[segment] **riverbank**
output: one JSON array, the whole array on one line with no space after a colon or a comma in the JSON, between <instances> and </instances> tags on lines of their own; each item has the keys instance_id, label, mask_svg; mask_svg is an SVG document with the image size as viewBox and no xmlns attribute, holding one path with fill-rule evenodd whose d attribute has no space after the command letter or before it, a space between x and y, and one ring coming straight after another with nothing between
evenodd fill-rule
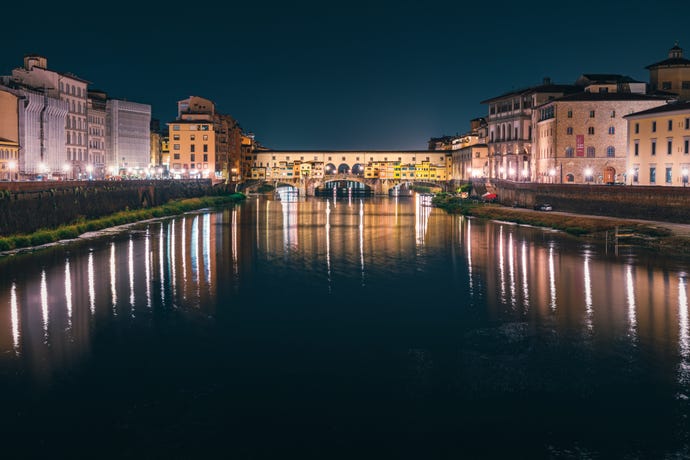
<instances>
[{"instance_id":1,"label":"riverbank","mask_svg":"<svg viewBox=\"0 0 690 460\"><path fill-rule=\"evenodd\" d=\"M121 211L101 218L87 220L83 219L68 225L63 225L53 229L43 229L27 234L17 234L0 237L0 251L9 251L17 249L39 246L63 240L76 238L83 234L117 226L151 219L176 215L195 210L240 202L246 198L242 193L236 193L231 195L209 196L170 201L164 205L148 208Z\"/></svg>"},{"instance_id":2,"label":"riverbank","mask_svg":"<svg viewBox=\"0 0 690 460\"><path fill-rule=\"evenodd\" d=\"M433 205L452 214L459 214L493 220L505 221L525 225L557 229L577 237L602 241L613 241L618 234L618 242L640 246L671 254L690 256L690 226L672 223L580 214L554 211L538 211L529 209L505 207L499 204L475 202L460 199L447 195L437 195L433 201Z\"/></svg>"}]
</instances>

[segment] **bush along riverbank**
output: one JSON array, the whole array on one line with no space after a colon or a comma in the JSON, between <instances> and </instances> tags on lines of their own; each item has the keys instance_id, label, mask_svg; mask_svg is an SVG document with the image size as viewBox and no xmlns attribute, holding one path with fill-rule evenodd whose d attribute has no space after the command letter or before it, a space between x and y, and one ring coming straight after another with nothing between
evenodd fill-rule
<instances>
[{"instance_id":1,"label":"bush along riverbank","mask_svg":"<svg viewBox=\"0 0 690 460\"><path fill-rule=\"evenodd\" d=\"M8 236L0 237L0 251L6 251L16 249L38 246L62 240L76 238L85 233L149 219L177 215L194 210L240 202L246 198L242 193L237 193L229 195L209 196L171 201L163 205L156 207L122 211L103 217L89 220L81 219L71 224L63 225L53 229L42 229L29 234L16 234Z\"/></svg>"},{"instance_id":2,"label":"bush along riverbank","mask_svg":"<svg viewBox=\"0 0 690 460\"><path fill-rule=\"evenodd\" d=\"M613 241L618 235L618 242L636 245L682 255L690 255L690 240L687 236L675 235L669 228L651 223L644 223L618 218L565 214L506 207L498 204L486 203L475 200L464 200L450 194L437 194L432 201L432 205L442 209L451 214L459 214L485 219L503 221L526 225L556 229L574 236L604 241Z\"/></svg>"}]
</instances>

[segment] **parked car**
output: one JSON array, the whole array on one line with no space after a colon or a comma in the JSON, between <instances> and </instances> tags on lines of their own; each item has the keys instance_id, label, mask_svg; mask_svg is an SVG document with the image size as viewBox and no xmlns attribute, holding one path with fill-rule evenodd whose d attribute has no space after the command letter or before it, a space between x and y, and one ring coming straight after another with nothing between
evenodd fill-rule
<instances>
[{"instance_id":1,"label":"parked car","mask_svg":"<svg viewBox=\"0 0 690 460\"><path fill-rule=\"evenodd\" d=\"M543 211L550 211L553 209L551 205L547 203L539 203L534 205L534 209L536 210Z\"/></svg>"}]
</instances>

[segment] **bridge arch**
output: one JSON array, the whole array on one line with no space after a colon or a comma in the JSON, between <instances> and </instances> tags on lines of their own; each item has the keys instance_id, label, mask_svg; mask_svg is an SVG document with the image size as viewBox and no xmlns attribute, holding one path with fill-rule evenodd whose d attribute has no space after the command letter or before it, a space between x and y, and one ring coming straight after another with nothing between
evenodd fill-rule
<instances>
[{"instance_id":1,"label":"bridge arch","mask_svg":"<svg viewBox=\"0 0 690 460\"><path fill-rule=\"evenodd\" d=\"M348 180L334 180L326 181L319 186L315 188L315 196L368 196L373 195L373 189L362 180L358 180L356 177Z\"/></svg>"},{"instance_id":2,"label":"bridge arch","mask_svg":"<svg viewBox=\"0 0 690 460\"><path fill-rule=\"evenodd\" d=\"M332 163L327 163L324 167L324 174L329 175L333 175L335 174L337 170L336 166Z\"/></svg>"},{"instance_id":3,"label":"bridge arch","mask_svg":"<svg viewBox=\"0 0 690 460\"><path fill-rule=\"evenodd\" d=\"M352 166L351 173L354 175L358 176L362 176L364 173L364 166L360 163L356 163Z\"/></svg>"},{"instance_id":4,"label":"bridge arch","mask_svg":"<svg viewBox=\"0 0 690 460\"><path fill-rule=\"evenodd\" d=\"M349 174L350 172L350 167L349 165L345 163L341 163L338 167L337 172L339 174Z\"/></svg>"}]
</instances>

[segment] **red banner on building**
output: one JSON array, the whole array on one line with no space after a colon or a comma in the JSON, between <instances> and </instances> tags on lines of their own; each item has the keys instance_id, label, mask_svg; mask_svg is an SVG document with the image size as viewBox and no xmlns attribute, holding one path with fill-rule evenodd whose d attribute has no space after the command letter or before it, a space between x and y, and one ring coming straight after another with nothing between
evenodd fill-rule
<instances>
[{"instance_id":1,"label":"red banner on building","mask_svg":"<svg viewBox=\"0 0 690 460\"><path fill-rule=\"evenodd\" d=\"M585 156L584 155L584 135L576 135L576 156L581 157Z\"/></svg>"}]
</instances>

